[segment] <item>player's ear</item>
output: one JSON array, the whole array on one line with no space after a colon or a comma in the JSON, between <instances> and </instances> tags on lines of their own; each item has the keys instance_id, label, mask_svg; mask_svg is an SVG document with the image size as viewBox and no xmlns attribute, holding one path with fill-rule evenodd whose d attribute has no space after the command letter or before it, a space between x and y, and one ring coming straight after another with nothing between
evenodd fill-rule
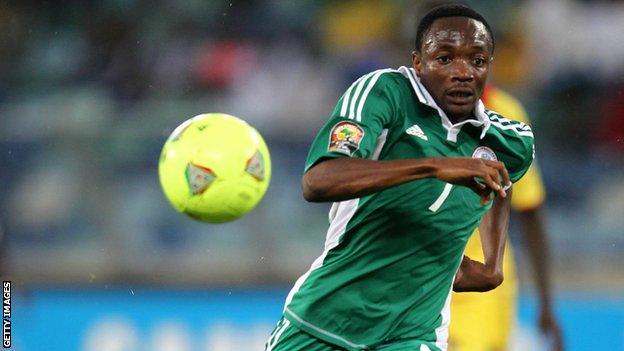
<instances>
[{"instance_id":1,"label":"player's ear","mask_svg":"<svg viewBox=\"0 0 624 351\"><path fill-rule=\"evenodd\" d=\"M412 64L415 71L418 76L420 75L422 67L422 61L421 54L417 51L416 50L412 52Z\"/></svg>"}]
</instances>

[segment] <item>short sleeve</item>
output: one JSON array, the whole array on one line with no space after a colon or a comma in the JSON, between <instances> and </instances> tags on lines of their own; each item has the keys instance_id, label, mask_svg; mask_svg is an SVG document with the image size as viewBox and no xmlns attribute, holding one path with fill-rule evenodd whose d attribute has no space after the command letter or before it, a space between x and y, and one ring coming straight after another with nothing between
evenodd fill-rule
<instances>
[{"instance_id":1,"label":"short sleeve","mask_svg":"<svg viewBox=\"0 0 624 351\"><path fill-rule=\"evenodd\" d=\"M389 92L389 87L392 83L392 79L388 77L389 70L381 70L364 75L353 83L339 100L330 117L320 130L312 144L306 162L305 171L309 170L313 166L322 160L329 158L348 157L371 158L376 147L379 138L384 130L391 125L395 116L395 105Z\"/></svg>"},{"instance_id":2,"label":"short sleeve","mask_svg":"<svg viewBox=\"0 0 624 351\"><path fill-rule=\"evenodd\" d=\"M498 160L504 163L512 182L515 183L522 178L531 165L535 155L534 140L533 132L527 124L505 118L498 114L491 111L485 111L490 119L492 132L487 132L490 137L488 143L494 150L497 156Z\"/></svg>"},{"instance_id":3,"label":"short sleeve","mask_svg":"<svg viewBox=\"0 0 624 351\"><path fill-rule=\"evenodd\" d=\"M525 135L520 134L513 142L510 142L513 146L515 150L515 160L508 165L508 171L512 182L515 183L521 179L525 175L532 163L535 156L535 148L534 141L531 130L527 125L528 130L523 131ZM531 136L528 136L529 132Z\"/></svg>"}]
</instances>

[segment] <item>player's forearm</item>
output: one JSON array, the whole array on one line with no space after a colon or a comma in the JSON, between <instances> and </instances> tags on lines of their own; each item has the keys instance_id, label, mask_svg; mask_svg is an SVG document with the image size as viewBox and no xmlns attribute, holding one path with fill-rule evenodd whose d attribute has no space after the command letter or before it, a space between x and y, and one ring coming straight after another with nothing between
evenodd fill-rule
<instances>
[{"instance_id":1,"label":"player's forearm","mask_svg":"<svg viewBox=\"0 0 624 351\"><path fill-rule=\"evenodd\" d=\"M512 189L510 189L506 198L496 197L491 209L484 216L480 224L479 228L484 256L484 263L486 267L502 274L503 270L503 260L509 222L511 198L512 194Z\"/></svg>"},{"instance_id":2,"label":"player's forearm","mask_svg":"<svg viewBox=\"0 0 624 351\"><path fill-rule=\"evenodd\" d=\"M540 299L542 306L550 309L551 305L551 292L549 272L550 270L550 257L548 241L544 231L544 226L539 206L538 208L520 212L522 219L523 231L525 235L528 252L536 279L536 283Z\"/></svg>"},{"instance_id":3,"label":"player's forearm","mask_svg":"<svg viewBox=\"0 0 624 351\"><path fill-rule=\"evenodd\" d=\"M509 220L510 203L512 194L510 189L505 198L499 196L495 198L492 207L483 218L480 225L480 232L484 255L485 263L481 263L464 256L458 272L452 289L457 292L483 292L491 290L500 285L504 279L503 274L503 265L504 251Z\"/></svg>"},{"instance_id":4,"label":"player's forearm","mask_svg":"<svg viewBox=\"0 0 624 351\"><path fill-rule=\"evenodd\" d=\"M339 201L356 198L378 192L385 189L411 181L425 178L434 177L436 170L436 159L422 159L400 160L378 161L359 158L349 158L345 157L323 161L316 165L305 174L302 180L303 195L306 200L314 202Z\"/></svg>"},{"instance_id":5,"label":"player's forearm","mask_svg":"<svg viewBox=\"0 0 624 351\"><path fill-rule=\"evenodd\" d=\"M503 275L502 271L498 270L494 267L488 267L477 261L472 260L468 257L464 256L454 282L453 289L456 292L484 292L492 290L500 285L503 280Z\"/></svg>"}]
</instances>

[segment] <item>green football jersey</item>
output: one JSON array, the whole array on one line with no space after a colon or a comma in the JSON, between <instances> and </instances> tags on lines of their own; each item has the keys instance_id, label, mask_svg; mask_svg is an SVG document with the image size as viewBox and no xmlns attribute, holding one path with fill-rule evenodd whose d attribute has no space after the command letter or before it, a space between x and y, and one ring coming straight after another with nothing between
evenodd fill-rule
<instances>
[{"instance_id":1,"label":"green football jersey","mask_svg":"<svg viewBox=\"0 0 624 351\"><path fill-rule=\"evenodd\" d=\"M332 207L324 252L312 265L308 272L298 279L286 300L284 315L292 324L318 338L351 350L365 350L403 338L414 338L435 344L442 350L446 349L447 329L450 315L449 306L453 279L461 261L466 242L492 204L481 205L479 196L468 188L429 178L410 182L359 198L336 203ZM340 157L356 157L380 160L412 159L436 157L480 157L504 162L513 182L517 181L527 170L533 159L533 134L528 126L486 110L479 100L473 118L453 125L417 78L413 69L402 67L397 70L391 69L378 70L362 77L351 85L339 101L327 123L322 127L311 147L306 164L306 170L325 159Z\"/></svg>"}]
</instances>

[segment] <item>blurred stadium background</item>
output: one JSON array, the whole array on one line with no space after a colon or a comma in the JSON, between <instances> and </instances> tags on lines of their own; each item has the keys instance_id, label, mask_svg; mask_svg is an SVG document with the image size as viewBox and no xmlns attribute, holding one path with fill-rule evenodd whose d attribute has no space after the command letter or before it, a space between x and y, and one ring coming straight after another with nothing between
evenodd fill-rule
<instances>
[{"instance_id":1,"label":"blurred stadium background","mask_svg":"<svg viewBox=\"0 0 624 351\"><path fill-rule=\"evenodd\" d=\"M308 204L301 197L299 183L308 146L342 91L355 77L374 69L409 64L415 25L423 1L285 1L61 0L57 1L0 1L0 215L1 237L0 271L4 280L13 280L13 350L158 351L259 350L281 312L281 305L290 286L321 251L327 220L328 205ZM624 46L624 1L499 0L471 2L494 25L497 44L493 81L524 100L533 119L538 155L548 190L547 207L557 311L563 325L568 350L624 350ZM244 219L225 225L202 225L174 212L160 192L156 167L161 146L172 129L189 116L212 111L226 112L246 119L264 135L272 153L275 176L261 205ZM522 299L513 350L535 350L535 303L530 272L520 254ZM516 233L511 239L521 245Z\"/></svg>"}]
</instances>

